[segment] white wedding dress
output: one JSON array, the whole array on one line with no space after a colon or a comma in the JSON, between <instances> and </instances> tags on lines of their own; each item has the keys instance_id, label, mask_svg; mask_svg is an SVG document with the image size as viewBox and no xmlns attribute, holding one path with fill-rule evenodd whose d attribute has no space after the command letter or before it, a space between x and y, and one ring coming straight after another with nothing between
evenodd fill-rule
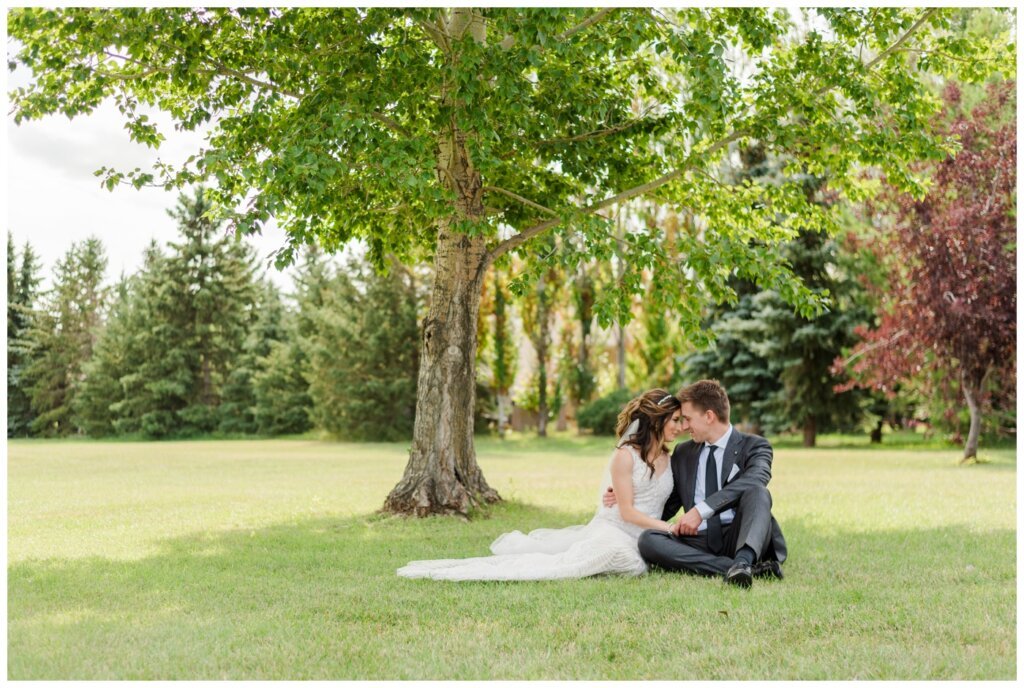
<instances>
[{"instance_id":1,"label":"white wedding dress","mask_svg":"<svg viewBox=\"0 0 1024 688\"><path fill-rule=\"evenodd\" d=\"M607 509L601 504L600 497L597 511L590 523L559 529L536 529L527 534L515 531L501 535L489 546L494 556L473 558L414 561L396 571L400 577L445 580L535 580L574 579L600 574L642 575L648 568L638 552L637 541L644 527L623 521L617 505ZM632 481L634 493L634 507L652 518L660 519L664 505L674 488L670 464L661 475L650 476L650 471L635 448L626 445L633 457ZM601 488L601 494L611 484L610 469Z\"/></svg>"}]
</instances>

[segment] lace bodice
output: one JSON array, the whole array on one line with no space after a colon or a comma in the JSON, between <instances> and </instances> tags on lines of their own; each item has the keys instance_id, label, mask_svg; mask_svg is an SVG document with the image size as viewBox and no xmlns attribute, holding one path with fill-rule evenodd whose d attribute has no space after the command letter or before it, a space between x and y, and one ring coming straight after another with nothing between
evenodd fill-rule
<instances>
[{"instance_id":1,"label":"lace bodice","mask_svg":"<svg viewBox=\"0 0 1024 688\"><path fill-rule=\"evenodd\" d=\"M660 519L666 502L674 487L670 463L662 474L651 476L649 467L641 458L637 449L629 445L625 445L633 458L632 484L634 493L633 506L639 511L655 519ZM601 502L601 494L595 518L608 519L630 534L637 537L645 528L624 521L617 505L606 509ZM611 485L610 464L601 491L602 495L607 486Z\"/></svg>"}]
</instances>

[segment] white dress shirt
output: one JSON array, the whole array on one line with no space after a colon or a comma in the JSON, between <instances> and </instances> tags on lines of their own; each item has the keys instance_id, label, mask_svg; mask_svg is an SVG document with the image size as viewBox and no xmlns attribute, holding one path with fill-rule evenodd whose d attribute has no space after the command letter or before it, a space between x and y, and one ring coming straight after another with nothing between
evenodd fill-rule
<instances>
[{"instance_id":1,"label":"white dress shirt","mask_svg":"<svg viewBox=\"0 0 1024 688\"><path fill-rule=\"evenodd\" d=\"M707 526L707 519L714 515L714 510L705 503L706 486L705 482L706 468L709 451L706 443L700 451L696 477L694 500L698 511L704 519L698 528L698 532L706 530ZM725 455L725 451L734 427L730 424L724 434L711 444L716 447L715 456L717 466L719 490L723 484L722 473ZM732 508L719 513L722 525L731 523L735 516L735 512Z\"/></svg>"}]
</instances>

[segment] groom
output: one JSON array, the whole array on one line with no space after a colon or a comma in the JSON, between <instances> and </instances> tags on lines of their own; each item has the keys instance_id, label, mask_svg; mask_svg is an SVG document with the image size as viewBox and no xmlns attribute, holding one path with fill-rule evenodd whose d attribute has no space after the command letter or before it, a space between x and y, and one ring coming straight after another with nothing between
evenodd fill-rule
<instances>
[{"instance_id":1,"label":"groom","mask_svg":"<svg viewBox=\"0 0 1024 688\"><path fill-rule=\"evenodd\" d=\"M639 551L647 563L663 568L707 575L723 575L727 583L749 588L754 577L783 578L781 565L787 554L785 542L778 524L771 513L771 497L766 487L771 477L772 448L764 438L739 432L729 422L730 404L725 391L716 380L702 380L681 389L678 394L684 431L689 431L693 439L677 446L670 459L675 489L665 505L662 520L667 521L683 507L685 511L669 533L649 529L640 535ZM604 504L609 507L615 503L614 493L606 492Z\"/></svg>"}]
</instances>

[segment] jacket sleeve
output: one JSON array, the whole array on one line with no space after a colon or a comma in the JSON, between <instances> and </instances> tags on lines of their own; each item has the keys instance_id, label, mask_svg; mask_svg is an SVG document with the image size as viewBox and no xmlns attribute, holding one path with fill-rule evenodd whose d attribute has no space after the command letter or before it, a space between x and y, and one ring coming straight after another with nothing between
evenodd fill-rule
<instances>
[{"instance_id":1,"label":"jacket sleeve","mask_svg":"<svg viewBox=\"0 0 1024 688\"><path fill-rule=\"evenodd\" d=\"M763 437L750 435L747 440L747 457L742 472L732 481L723 487L706 500L706 504L717 513L723 510L735 507L744 493L748 490L755 487L767 487L771 477L771 467L773 456L771 445Z\"/></svg>"},{"instance_id":2,"label":"jacket sleeve","mask_svg":"<svg viewBox=\"0 0 1024 688\"><path fill-rule=\"evenodd\" d=\"M665 505L661 520L668 521L676 515L682 506L682 500L678 494L677 490L673 489L672 493L669 497Z\"/></svg>"},{"instance_id":3,"label":"jacket sleeve","mask_svg":"<svg viewBox=\"0 0 1024 688\"><path fill-rule=\"evenodd\" d=\"M683 503L682 497L680 493L682 458L681 449L677 449L673 454L670 460L672 464L673 476L673 489L664 507L661 521L667 521L674 517L682 507Z\"/></svg>"}]
</instances>

